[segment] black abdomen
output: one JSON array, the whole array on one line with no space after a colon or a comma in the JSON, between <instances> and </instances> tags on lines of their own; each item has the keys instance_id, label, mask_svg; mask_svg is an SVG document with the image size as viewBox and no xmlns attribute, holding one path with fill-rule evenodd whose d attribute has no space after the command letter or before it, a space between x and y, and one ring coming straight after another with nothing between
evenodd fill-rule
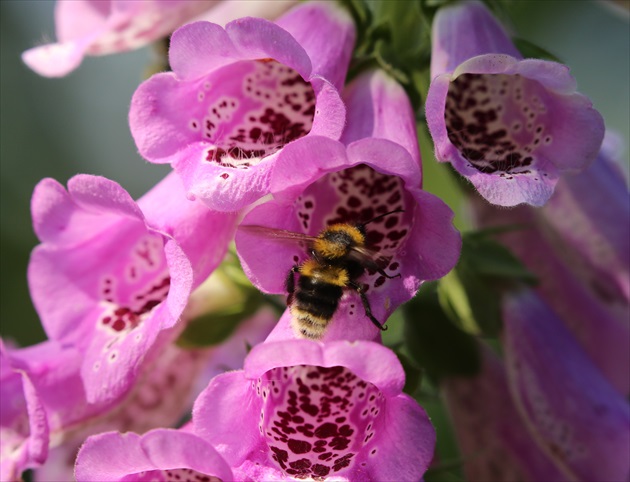
<instances>
[{"instance_id":1,"label":"black abdomen","mask_svg":"<svg viewBox=\"0 0 630 482\"><path fill-rule=\"evenodd\" d=\"M331 319L337 308L340 299L343 293L343 289L339 286L320 282L315 278L307 276L300 276L298 283L298 288L295 294L295 301L300 309L320 318L328 320Z\"/></svg>"}]
</instances>

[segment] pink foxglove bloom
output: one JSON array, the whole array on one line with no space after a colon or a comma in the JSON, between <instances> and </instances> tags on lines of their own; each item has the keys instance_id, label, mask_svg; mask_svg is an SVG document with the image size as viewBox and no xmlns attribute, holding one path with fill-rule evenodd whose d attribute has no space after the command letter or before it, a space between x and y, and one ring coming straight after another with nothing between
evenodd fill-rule
<instances>
[{"instance_id":1,"label":"pink foxglove bloom","mask_svg":"<svg viewBox=\"0 0 630 482\"><path fill-rule=\"evenodd\" d=\"M195 385L196 379L208 363L209 354L199 350L182 350L173 345L153 349L141 367L135 384L123 398L112 402L88 404L81 374L82 354L74 348L62 347L55 341L46 342L22 349L7 350L7 362L29 380L36 391L38 404L47 421L46 430L46 439L41 441L52 460L43 457L38 460L40 466L36 470L38 480L71 480L72 465L77 449L87 436L102 431L115 429L142 432L158 426L175 424L191 406L191 392ZM19 388L3 382L3 419L5 415L4 400L11 400L23 394ZM27 420L24 412L22 422L36 423L39 417L29 407ZM30 394L25 387L23 391L28 403Z\"/></svg>"},{"instance_id":2,"label":"pink foxglove bloom","mask_svg":"<svg viewBox=\"0 0 630 482\"><path fill-rule=\"evenodd\" d=\"M93 403L114 400L128 391L134 382L142 360L153 345L169 342L172 337L163 331L175 326L193 289L200 284L221 261L234 230L235 215L212 212L199 203L187 200L180 180L174 175L168 176L136 203L118 184L100 177L80 175L69 180L67 191L55 180L45 179L36 187L32 202L34 228L42 243L32 253L28 275L32 298L49 338L78 349L83 355L81 371L88 402Z\"/></svg>"},{"instance_id":3,"label":"pink foxglove bloom","mask_svg":"<svg viewBox=\"0 0 630 482\"><path fill-rule=\"evenodd\" d=\"M227 340L219 345L202 348L183 349L172 343L164 345L153 345L143 360L134 384L125 396L112 402L89 404L86 399L81 373L81 353L72 349L59 350L54 342L46 342L32 347L9 351L12 362L22 368L32 379L49 421L50 448L46 462L35 470L36 480L43 481L72 480L76 452L87 436L110 430L132 431L140 434L157 427L172 427L191 410L193 399L205 388L212 377L227 370L241 368L249 346L255 345L266 337L276 320L276 315L267 310L262 310L254 316L241 324Z\"/></svg>"},{"instance_id":4,"label":"pink foxglove bloom","mask_svg":"<svg viewBox=\"0 0 630 482\"><path fill-rule=\"evenodd\" d=\"M442 162L450 162L455 169L470 181L484 198L495 205L512 206L523 203L540 207L549 199L561 174L566 171L581 171L597 156L604 134L604 122L587 98L576 92L576 83L566 66L554 62L532 59L523 59L499 23L480 1L467 1L441 9L436 15L433 26L433 48L431 64L432 81L426 103L426 117L435 145L436 158Z\"/></svg>"},{"instance_id":5,"label":"pink foxglove bloom","mask_svg":"<svg viewBox=\"0 0 630 482\"><path fill-rule=\"evenodd\" d=\"M49 439L49 428L47 415L39 395L30 377L19 364L14 364L5 349L4 343L0 340L0 415L0 480L5 481L19 480L23 471L30 468L34 468L45 462L48 453ZM54 368L53 362L46 370Z\"/></svg>"},{"instance_id":6,"label":"pink foxglove bloom","mask_svg":"<svg viewBox=\"0 0 630 482\"><path fill-rule=\"evenodd\" d=\"M303 479L357 481L379 480L418 481L432 460L435 440L435 433L424 411L412 398L402 393L404 371L394 353L380 344L368 341L319 343L308 340L286 340L278 342L266 342L255 347L246 358L244 370L218 375L197 400L193 412L193 432L214 446L231 466L237 480L286 480Z\"/></svg>"},{"instance_id":7,"label":"pink foxglove bloom","mask_svg":"<svg viewBox=\"0 0 630 482\"><path fill-rule=\"evenodd\" d=\"M482 202L474 203L476 223L481 228L508 226L513 227L499 238L538 279L536 291L563 321L597 367L617 390L626 395L630 393L630 314L630 304L627 296L630 241L630 214L628 206L628 187L617 172L606 143L605 147L591 167L581 174L567 176L560 181L550 202L539 210L523 206L512 210L499 209ZM588 196L583 191L588 185Z\"/></svg>"},{"instance_id":8,"label":"pink foxglove bloom","mask_svg":"<svg viewBox=\"0 0 630 482\"><path fill-rule=\"evenodd\" d=\"M627 399L612 386L602 375L553 311L532 292L524 291L509 297L504 305L503 315L504 323L503 341L509 382L516 403L529 428L542 447L571 480L627 480L630 470L630 409Z\"/></svg>"},{"instance_id":9,"label":"pink foxglove bloom","mask_svg":"<svg viewBox=\"0 0 630 482\"><path fill-rule=\"evenodd\" d=\"M542 450L527 428L511 399L504 367L494 354L487 347L482 347L482 365L480 373L473 377L447 377L440 385L452 420L458 443L466 480L473 481L565 482L566 477Z\"/></svg>"},{"instance_id":10,"label":"pink foxglove bloom","mask_svg":"<svg viewBox=\"0 0 630 482\"><path fill-rule=\"evenodd\" d=\"M79 66L85 56L97 56L117 53L137 49L166 36L185 23L197 20L208 20L222 25L236 18L248 15L273 19L294 4L294 0L253 1L245 0L149 0L135 1L113 0L57 0L55 19L58 42L35 47L23 53L23 61L38 74L49 77L65 76Z\"/></svg>"},{"instance_id":11,"label":"pink foxglove bloom","mask_svg":"<svg viewBox=\"0 0 630 482\"><path fill-rule=\"evenodd\" d=\"M156 74L140 86L133 96L130 112L131 131L141 155L151 162L170 163L181 176L190 197L198 197L214 210L235 211L270 193L270 176L285 145L307 135L317 135L338 139L345 123L345 108L338 92L343 84L354 41L354 25L349 15L332 2L299 5L274 23L258 18L244 18L228 23L224 28L208 22L196 22L180 28L172 35L169 56L173 72Z\"/></svg>"},{"instance_id":12,"label":"pink foxglove bloom","mask_svg":"<svg viewBox=\"0 0 630 482\"><path fill-rule=\"evenodd\" d=\"M296 142L285 148L272 177L273 200L254 208L242 221L242 225L257 225L315 236L326 227L335 223L361 223L395 209L404 209L402 213L393 214L367 225L367 245L386 260L382 267L389 280L379 272L367 272L358 280L364 290L374 316L382 323L401 304L414 296L421 282L444 276L457 262L461 244L459 233L452 226L452 211L438 198L422 190L421 171L412 111L404 91L394 80L379 72L371 72L360 77L350 89L347 104L361 108L349 110L349 124L344 135L349 145L326 138L313 136ZM236 236L236 245L245 273L260 290L270 293L286 293L285 280L292 267L305 261L309 256L308 250L296 243L282 243L246 229L239 229ZM358 294L348 289L325 333L324 339L379 339L379 330L368 318ZM271 339L292 338L291 314L287 310Z\"/></svg>"},{"instance_id":13,"label":"pink foxglove bloom","mask_svg":"<svg viewBox=\"0 0 630 482\"><path fill-rule=\"evenodd\" d=\"M23 61L38 74L49 77L58 77L66 75L79 66L85 55L103 55L127 51L144 46L171 33L178 27L200 13L213 7L218 0L150 0L136 1L114 0L57 0L55 15L57 42L36 47L23 53Z\"/></svg>"},{"instance_id":14,"label":"pink foxglove bloom","mask_svg":"<svg viewBox=\"0 0 630 482\"><path fill-rule=\"evenodd\" d=\"M77 460L75 472L77 482L120 482L163 481L218 482L235 480L229 466L211 445L190 432L164 429L156 429L141 436L131 432L123 434L110 432L90 437L81 448Z\"/></svg>"},{"instance_id":15,"label":"pink foxglove bloom","mask_svg":"<svg viewBox=\"0 0 630 482\"><path fill-rule=\"evenodd\" d=\"M543 223L560 236L568 249L562 250L567 262L578 268L580 275L600 293L605 303L625 306L625 320L630 319L628 308L630 301L630 209L628 185L619 164L617 140L613 134L607 133L603 146L595 162L585 171L579 175L563 177L558 184L554 195L543 209L537 212Z\"/></svg>"}]
</instances>

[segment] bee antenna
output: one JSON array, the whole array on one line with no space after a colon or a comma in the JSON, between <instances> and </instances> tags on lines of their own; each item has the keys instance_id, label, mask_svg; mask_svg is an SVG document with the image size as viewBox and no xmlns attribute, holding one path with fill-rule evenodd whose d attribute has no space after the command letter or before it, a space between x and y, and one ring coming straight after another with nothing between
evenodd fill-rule
<instances>
[{"instance_id":1,"label":"bee antenna","mask_svg":"<svg viewBox=\"0 0 630 482\"><path fill-rule=\"evenodd\" d=\"M387 212L383 214L377 216L359 225L359 227L363 228L364 227L368 224L373 222L377 220L392 214L397 213L404 212L404 209L400 208L398 208L398 209Z\"/></svg>"}]
</instances>

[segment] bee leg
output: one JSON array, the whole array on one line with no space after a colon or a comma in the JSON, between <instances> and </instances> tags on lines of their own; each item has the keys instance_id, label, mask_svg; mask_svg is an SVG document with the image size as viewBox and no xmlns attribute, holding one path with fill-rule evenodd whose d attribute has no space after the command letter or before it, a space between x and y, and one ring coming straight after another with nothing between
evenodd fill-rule
<instances>
[{"instance_id":1,"label":"bee leg","mask_svg":"<svg viewBox=\"0 0 630 482\"><path fill-rule=\"evenodd\" d=\"M361 299L365 312L366 316L371 320L374 325L378 327L382 331L387 331L387 326L382 325L372 314L370 305L364 290L362 286L356 283L348 283L359 295Z\"/></svg>"},{"instance_id":2,"label":"bee leg","mask_svg":"<svg viewBox=\"0 0 630 482\"><path fill-rule=\"evenodd\" d=\"M299 265L294 265L289 272L285 281L285 287L288 294L287 299L287 305L291 304L295 290L295 276L294 278L295 273L299 272Z\"/></svg>"}]
</instances>

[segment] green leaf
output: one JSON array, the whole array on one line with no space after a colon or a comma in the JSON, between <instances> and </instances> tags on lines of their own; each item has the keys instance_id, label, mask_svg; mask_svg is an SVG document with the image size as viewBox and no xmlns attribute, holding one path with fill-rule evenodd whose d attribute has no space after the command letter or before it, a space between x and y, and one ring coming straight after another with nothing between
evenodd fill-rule
<instances>
[{"instance_id":1,"label":"green leaf","mask_svg":"<svg viewBox=\"0 0 630 482\"><path fill-rule=\"evenodd\" d=\"M396 354L403 367L405 374L405 384L403 391L412 396L420 386L422 381L422 369L418 367L416 363L409 357L401 352L400 350L396 350Z\"/></svg>"},{"instance_id":2,"label":"green leaf","mask_svg":"<svg viewBox=\"0 0 630 482\"><path fill-rule=\"evenodd\" d=\"M415 298L402 307L405 320L405 342L407 350L413 361L426 370L428 376L434 380L438 380L445 376L454 375L472 376L480 370L480 357L476 340L471 336L455 326L441 308L436 291L436 283L425 283Z\"/></svg>"},{"instance_id":3,"label":"green leaf","mask_svg":"<svg viewBox=\"0 0 630 482\"><path fill-rule=\"evenodd\" d=\"M522 284L536 284L536 279L507 248L489 237L498 230L489 230L464 234L460 259L455 269L441 280L438 285L438 297L444 310L454 323L463 330L471 334L497 337L500 333L502 325L501 314L501 297L505 291ZM500 228L503 230L520 229L519 225Z\"/></svg>"},{"instance_id":4,"label":"green leaf","mask_svg":"<svg viewBox=\"0 0 630 482\"><path fill-rule=\"evenodd\" d=\"M340 4L348 10L355 23L357 34L356 50L360 50L368 37L367 31L372 22L372 14L365 0L338 0Z\"/></svg>"},{"instance_id":5,"label":"green leaf","mask_svg":"<svg viewBox=\"0 0 630 482\"><path fill-rule=\"evenodd\" d=\"M469 265L469 269L481 276L518 281L528 284L535 284L537 280L536 276L529 272L517 258L503 245L482 233L472 233L463 237L463 255Z\"/></svg>"},{"instance_id":6,"label":"green leaf","mask_svg":"<svg viewBox=\"0 0 630 482\"><path fill-rule=\"evenodd\" d=\"M249 295L244 303L239 303L220 311L207 314L190 321L176 342L180 347L187 348L200 348L218 345L230 337L242 322L254 315L265 301L265 296L255 290L250 290Z\"/></svg>"},{"instance_id":7,"label":"green leaf","mask_svg":"<svg viewBox=\"0 0 630 482\"><path fill-rule=\"evenodd\" d=\"M469 301L469 294L457 271L453 270L439 281L437 291L439 301L443 309L450 319L454 322L464 331L473 335L481 334L481 330L478 326L473 313L473 309Z\"/></svg>"}]
</instances>

